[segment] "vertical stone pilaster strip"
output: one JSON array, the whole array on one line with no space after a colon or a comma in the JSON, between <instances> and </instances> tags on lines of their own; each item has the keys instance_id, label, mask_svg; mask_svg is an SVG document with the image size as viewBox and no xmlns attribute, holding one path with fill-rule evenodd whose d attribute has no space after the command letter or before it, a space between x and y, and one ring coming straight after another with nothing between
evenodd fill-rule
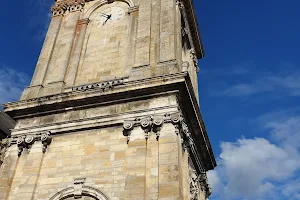
<instances>
[{"instance_id":1,"label":"vertical stone pilaster strip","mask_svg":"<svg viewBox=\"0 0 300 200\"><path fill-rule=\"evenodd\" d=\"M82 20L78 20L76 27L75 33L75 37L74 39L71 53L65 77L65 86L68 87L74 86L79 64L80 59L83 45L84 40L86 33L87 28L89 21L89 19L80 19Z\"/></svg>"},{"instance_id":2,"label":"vertical stone pilaster strip","mask_svg":"<svg viewBox=\"0 0 300 200\"><path fill-rule=\"evenodd\" d=\"M150 56L150 64L152 68L155 68L156 67L158 62L159 62L160 40L160 18L161 4L161 0L152 0L152 5L151 12L152 10L151 19L151 37ZM152 76L156 76L155 75L154 73L157 71L153 69L152 71L151 69Z\"/></svg>"},{"instance_id":3,"label":"vertical stone pilaster strip","mask_svg":"<svg viewBox=\"0 0 300 200\"><path fill-rule=\"evenodd\" d=\"M170 123L166 123L162 128L159 140L159 195L158 199L183 199L180 197L179 170L179 162L178 153L179 149L177 141L177 137L174 125Z\"/></svg>"},{"instance_id":4,"label":"vertical stone pilaster strip","mask_svg":"<svg viewBox=\"0 0 300 200\"><path fill-rule=\"evenodd\" d=\"M72 46L75 35L75 31L76 25L81 13L80 11L75 11L77 12L71 12L64 16L60 30L59 35L58 33L57 41L53 50L52 60L51 58L44 82L44 84L55 83L59 83L55 89L55 91L51 90L52 91L45 91L45 95L51 95L49 94L60 92L64 78L66 69L69 62L70 55Z\"/></svg>"},{"instance_id":5,"label":"vertical stone pilaster strip","mask_svg":"<svg viewBox=\"0 0 300 200\"><path fill-rule=\"evenodd\" d=\"M135 127L132 131L131 135L132 135L126 151L126 157L125 155L126 162L125 166L126 170L125 181L125 189L120 194L121 199L129 199L134 196L138 196L142 199L144 199L145 190L146 176L145 172L146 166L146 142L144 132L140 127Z\"/></svg>"},{"instance_id":6,"label":"vertical stone pilaster strip","mask_svg":"<svg viewBox=\"0 0 300 200\"><path fill-rule=\"evenodd\" d=\"M131 69L134 65L135 60L136 48L135 50L136 44L137 34L138 20L138 16L139 12L138 9L134 10L129 12L130 16L131 20L130 18L129 32L127 40L127 50L126 54L127 54L125 59L126 73L130 74Z\"/></svg>"},{"instance_id":7,"label":"vertical stone pilaster strip","mask_svg":"<svg viewBox=\"0 0 300 200\"><path fill-rule=\"evenodd\" d=\"M41 142L37 142L32 145L32 146L29 150L31 151L25 150L19 158L19 163L16 169L16 171L13 182L12 183L11 191L10 195L14 197L14 199L33 199L34 197L34 192L36 189L40 171L43 160L44 155L42 151L41 152L42 146Z\"/></svg>"},{"instance_id":8,"label":"vertical stone pilaster strip","mask_svg":"<svg viewBox=\"0 0 300 200\"><path fill-rule=\"evenodd\" d=\"M18 150L17 146L15 145L10 147L9 147L6 153L5 157L3 161L3 164L0 169L0 199L6 200L8 199L10 195L11 189L16 172L16 169L18 165L20 159L17 154Z\"/></svg>"},{"instance_id":9,"label":"vertical stone pilaster strip","mask_svg":"<svg viewBox=\"0 0 300 200\"><path fill-rule=\"evenodd\" d=\"M34 190L33 191L31 200L37 199L35 197L35 195L37 188L40 175L41 169L42 169L42 165L44 160L45 155L43 152L42 156L41 161L39 165L39 170L36 177L35 181Z\"/></svg>"},{"instance_id":10,"label":"vertical stone pilaster strip","mask_svg":"<svg viewBox=\"0 0 300 200\"><path fill-rule=\"evenodd\" d=\"M139 66L148 65L150 64L150 35L151 23L150 19L151 11L151 1L147 0L140 0L139 14L138 17L138 27L136 40L135 59L135 66Z\"/></svg>"},{"instance_id":11,"label":"vertical stone pilaster strip","mask_svg":"<svg viewBox=\"0 0 300 200\"><path fill-rule=\"evenodd\" d=\"M175 1L167 0L161 0L161 8L160 37L160 62L168 61L170 60L174 60L175 58L175 44L174 25L175 21L173 20L175 19L174 15L175 5Z\"/></svg>"},{"instance_id":12,"label":"vertical stone pilaster strip","mask_svg":"<svg viewBox=\"0 0 300 200\"><path fill-rule=\"evenodd\" d=\"M183 181L184 165L183 155L182 138L181 134L177 134L177 139L178 151L179 167L178 166L179 170L179 178L180 190L179 192L181 199L184 199L184 190L183 192L184 188Z\"/></svg>"},{"instance_id":13,"label":"vertical stone pilaster strip","mask_svg":"<svg viewBox=\"0 0 300 200\"><path fill-rule=\"evenodd\" d=\"M158 199L158 154L159 156L158 149L158 141L156 140L156 136L155 134L151 134L148 139L147 141L147 145L146 164L146 181L145 200Z\"/></svg>"},{"instance_id":14,"label":"vertical stone pilaster strip","mask_svg":"<svg viewBox=\"0 0 300 200\"><path fill-rule=\"evenodd\" d=\"M181 29L181 13L179 5L181 3L178 1L176 1L175 18L175 31L176 51L176 59L180 68L181 71L182 69L182 46Z\"/></svg>"},{"instance_id":15,"label":"vertical stone pilaster strip","mask_svg":"<svg viewBox=\"0 0 300 200\"><path fill-rule=\"evenodd\" d=\"M49 63L52 56L54 46L56 42L57 38L59 32L63 17L63 15L52 17L49 27L43 46L37 63L36 67L30 86L35 86L42 85L48 66Z\"/></svg>"}]
</instances>

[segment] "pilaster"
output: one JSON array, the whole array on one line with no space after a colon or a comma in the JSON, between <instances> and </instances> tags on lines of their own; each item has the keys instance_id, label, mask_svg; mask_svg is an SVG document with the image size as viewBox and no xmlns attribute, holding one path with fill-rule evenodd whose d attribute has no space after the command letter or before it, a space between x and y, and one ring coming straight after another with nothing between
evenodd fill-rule
<instances>
[{"instance_id":1,"label":"pilaster","mask_svg":"<svg viewBox=\"0 0 300 200\"><path fill-rule=\"evenodd\" d=\"M71 53L68 66L65 77L65 85L66 87L70 87L74 86L80 59L82 49L85 36L87 27L89 22L89 19L79 19L77 23L75 33L75 37L74 39Z\"/></svg>"}]
</instances>

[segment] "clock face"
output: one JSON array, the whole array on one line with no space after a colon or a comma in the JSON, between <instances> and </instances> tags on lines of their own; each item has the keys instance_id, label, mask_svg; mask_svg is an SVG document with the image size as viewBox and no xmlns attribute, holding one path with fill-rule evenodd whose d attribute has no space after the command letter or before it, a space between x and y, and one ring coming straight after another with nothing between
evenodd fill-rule
<instances>
[{"instance_id":1,"label":"clock face","mask_svg":"<svg viewBox=\"0 0 300 200\"><path fill-rule=\"evenodd\" d=\"M115 22L119 20L125 16L125 12L123 8L119 7L110 7L104 10L99 13L96 19L97 25L100 27L108 25Z\"/></svg>"}]
</instances>

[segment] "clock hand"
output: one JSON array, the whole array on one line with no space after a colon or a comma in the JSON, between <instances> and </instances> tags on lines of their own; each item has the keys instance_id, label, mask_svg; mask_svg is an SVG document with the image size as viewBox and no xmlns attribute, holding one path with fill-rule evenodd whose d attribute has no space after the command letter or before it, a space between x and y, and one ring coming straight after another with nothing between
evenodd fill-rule
<instances>
[{"instance_id":1,"label":"clock hand","mask_svg":"<svg viewBox=\"0 0 300 200\"><path fill-rule=\"evenodd\" d=\"M110 19L111 19L111 15L112 17L111 13L110 15L107 15L107 19L106 20L103 24L103 25L107 23L106 22Z\"/></svg>"},{"instance_id":2,"label":"clock hand","mask_svg":"<svg viewBox=\"0 0 300 200\"><path fill-rule=\"evenodd\" d=\"M108 18L109 18L110 15L103 13L101 13L102 16Z\"/></svg>"}]
</instances>

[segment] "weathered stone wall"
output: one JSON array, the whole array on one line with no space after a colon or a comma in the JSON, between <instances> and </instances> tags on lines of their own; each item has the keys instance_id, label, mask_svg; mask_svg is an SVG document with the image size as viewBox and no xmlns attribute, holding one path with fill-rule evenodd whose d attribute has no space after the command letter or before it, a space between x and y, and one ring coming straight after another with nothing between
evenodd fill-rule
<instances>
[{"instance_id":1,"label":"weathered stone wall","mask_svg":"<svg viewBox=\"0 0 300 200\"><path fill-rule=\"evenodd\" d=\"M176 124L177 118L173 121L169 117L178 112L177 98L175 94L167 94L147 99L92 108L67 111L63 113L33 117L26 119L18 120L15 128L12 133L13 138L20 134L24 136L37 135L35 142L19 151L18 145L14 143L7 151L3 166L0 172L0 199L13 200L47 200L58 192L74 185L74 179L85 178L85 186L92 187L101 191L109 199L165 199L190 199L189 153L183 145L183 137ZM42 150L44 145L38 140L39 132L50 131L52 135L52 143L47 146L45 154ZM137 124L131 128L125 129L122 125L127 120ZM162 123L154 119L164 119ZM142 121L151 117L150 121ZM148 122L154 125L148 126ZM157 126L155 124L162 124Z\"/></svg>"},{"instance_id":2,"label":"weathered stone wall","mask_svg":"<svg viewBox=\"0 0 300 200\"><path fill-rule=\"evenodd\" d=\"M83 177L87 179L85 185L92 186L100 190L111 199L183 199L180 197L179 178L178 139L175 133L174 126L170 124L166 124L162 129L160 141L156 141L156 136L152 134L146 143L144 132L140 127L132 132L132 138L128 145L125 138L122 133L123 127L115 127L96 130L82 131L70 134L58 136L54 136L52 143L49 147L46 154L41 153L41 143L35 143L29 151L24 151L17 164L13 182L11 186L11 191L8 199L12 200L23 199L30 199L47 200L57 192L66 188L73 184L74 178ZM17 155L17 151L16 146L9 148L9 154Z\"/></svg>"}]
</instances>

